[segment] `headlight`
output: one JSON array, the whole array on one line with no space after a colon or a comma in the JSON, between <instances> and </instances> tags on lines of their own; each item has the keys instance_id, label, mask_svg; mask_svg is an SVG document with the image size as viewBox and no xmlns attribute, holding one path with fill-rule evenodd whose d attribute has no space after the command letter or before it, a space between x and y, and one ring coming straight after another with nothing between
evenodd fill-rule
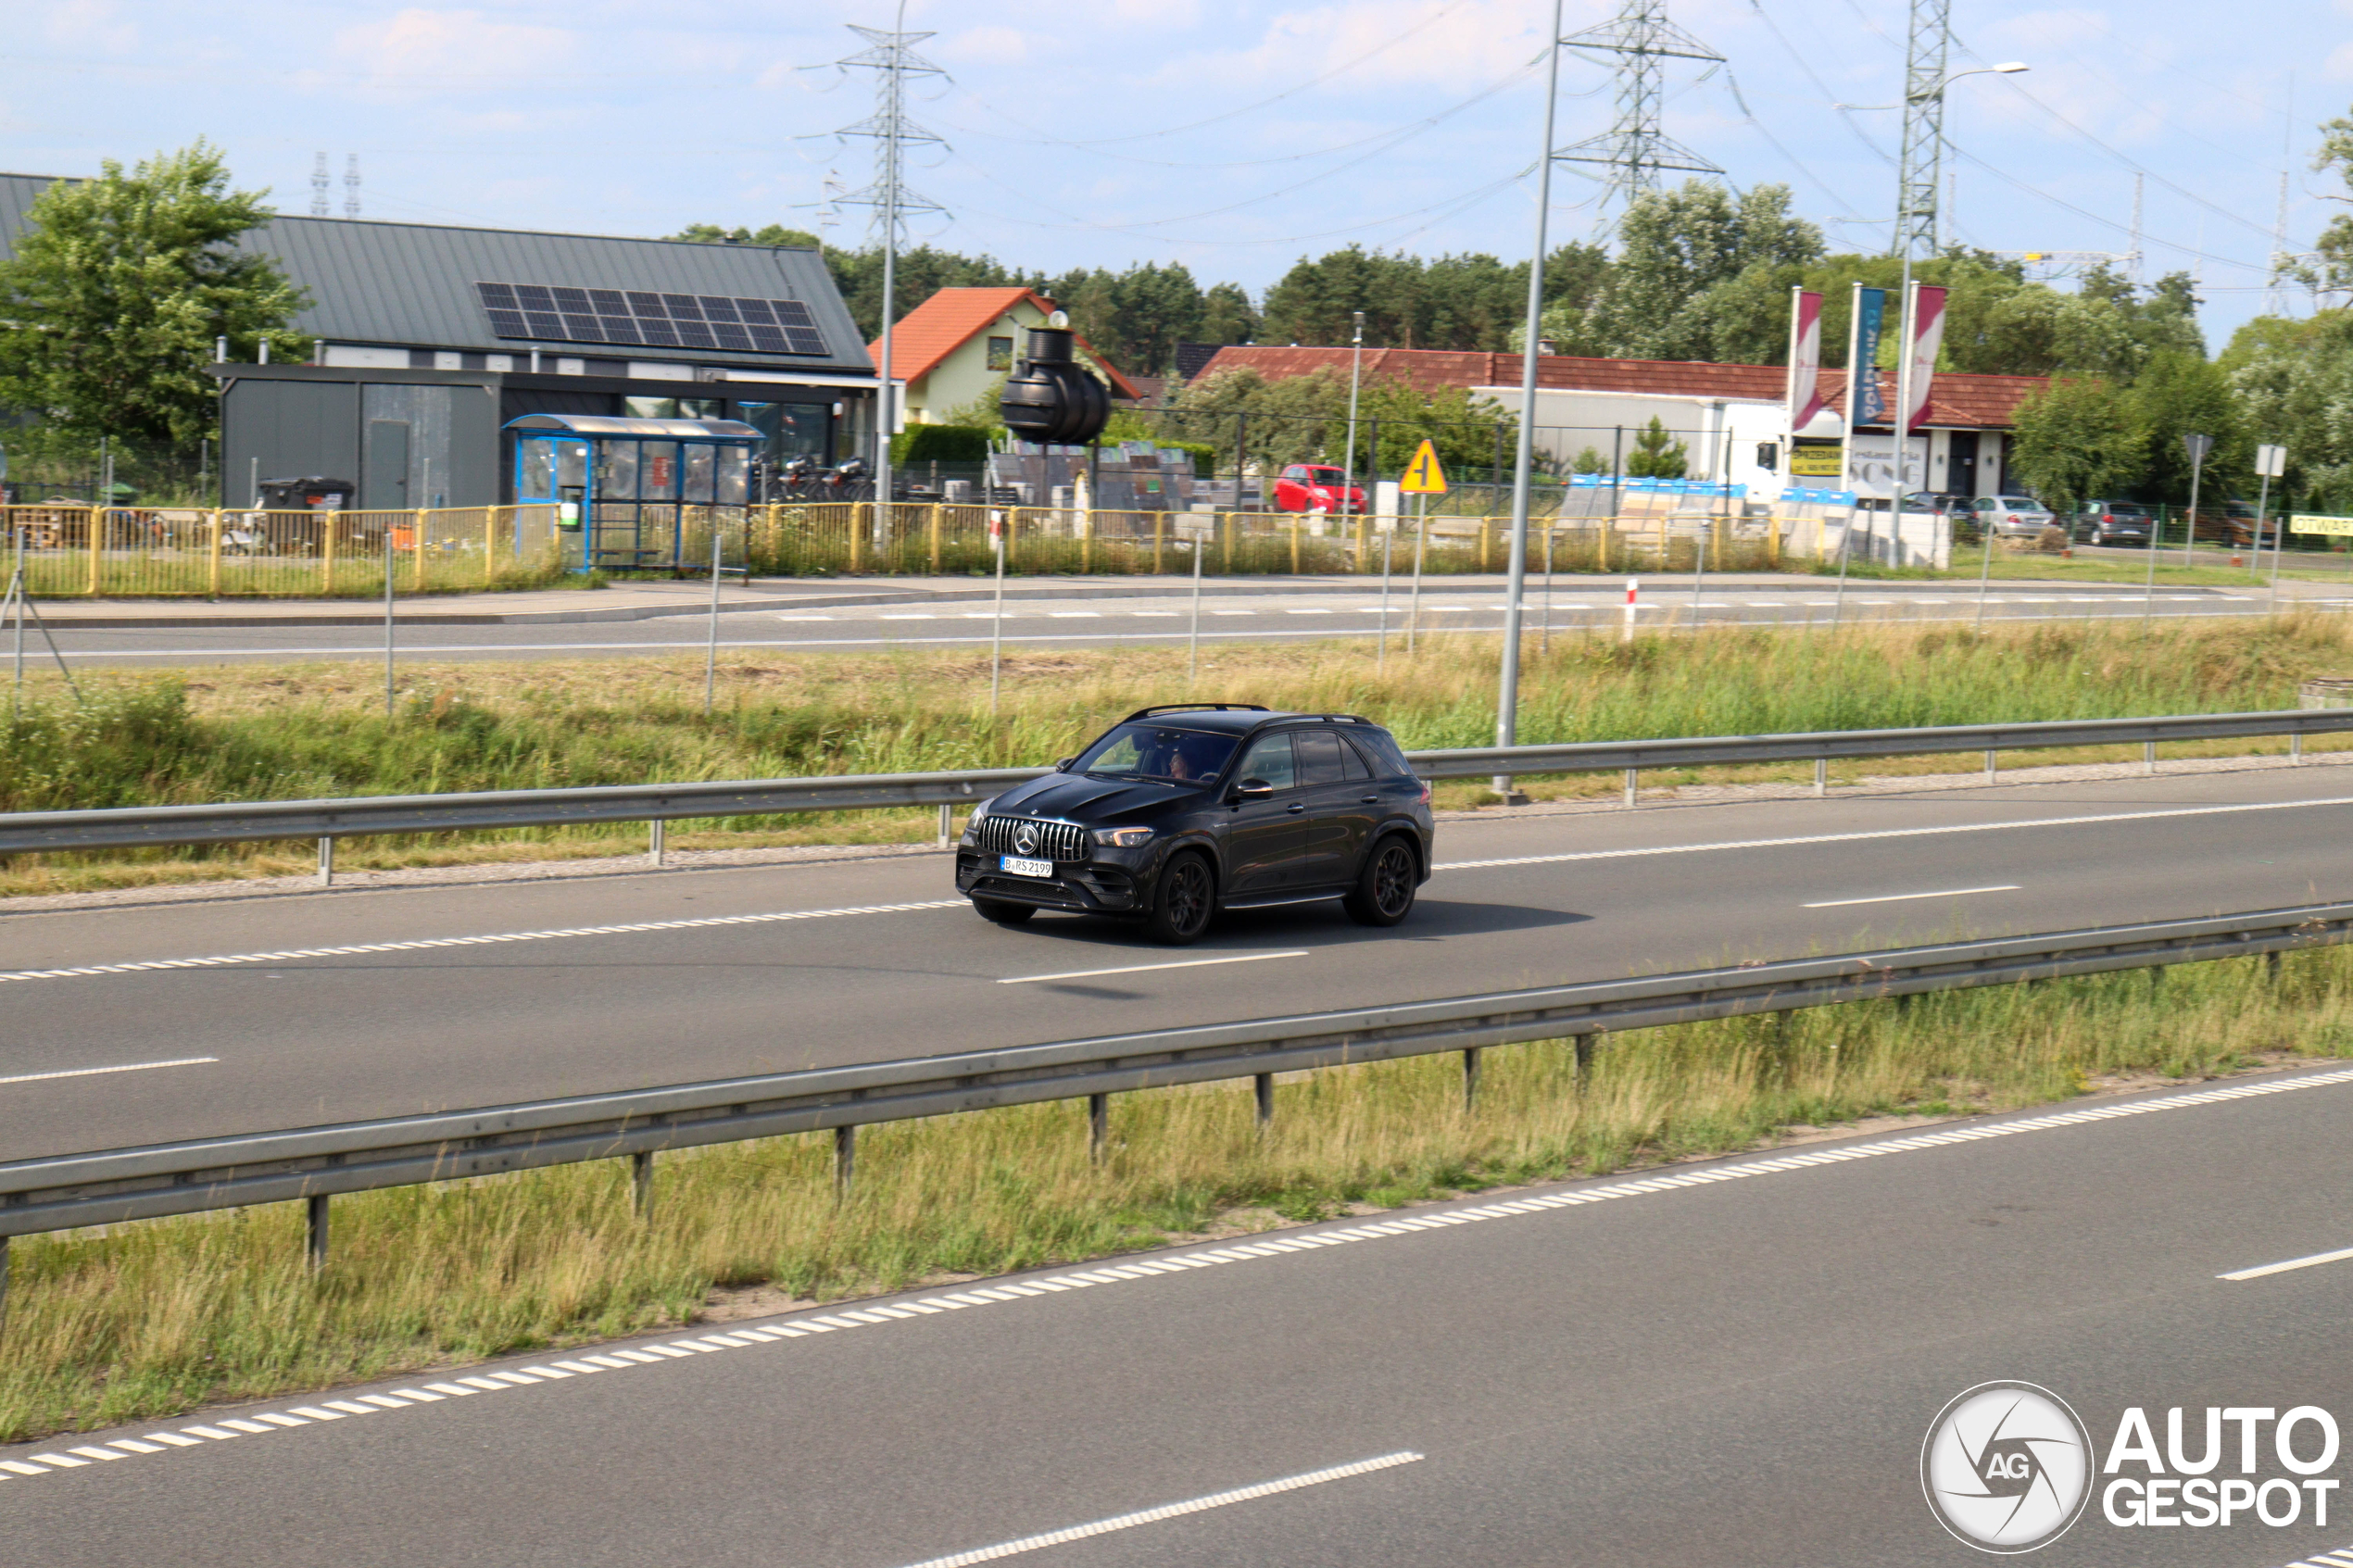
<instances>
[{"instance_id":1,"label":"headlight","mask_svg":"<svg viewBox=\"0 0 2353 1568\"><path fill-rule=\"evenodd\" d=\"M989 808L993 801L993 797L980 801L972 809L968 818L968 823L976 823L988 815Z\"/></svg>"},{"instance_id":2,"label":"headlight","mask_svg":"<svg viewBox=\"0 0 2353 1568\"><path fill-rule=\"evenodd\" d=\"M1153 830L1142 827L1094 830L1092 836L1098 845L1123 847L1134 847L1147 844L1153 834Z\"/></svg>"}]
</instances>

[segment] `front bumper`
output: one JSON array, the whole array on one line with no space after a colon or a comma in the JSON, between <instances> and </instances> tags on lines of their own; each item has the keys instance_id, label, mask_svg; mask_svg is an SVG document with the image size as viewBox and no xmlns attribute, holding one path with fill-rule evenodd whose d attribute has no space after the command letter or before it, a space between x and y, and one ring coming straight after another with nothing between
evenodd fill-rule
<instances>
[{"instance_id":1,"label":"front bumper","mask_svg":"<svg viewBox=\"0 0 2353 1568\"><path fill-rule=\"evenodd\" d=\"M956 885L959 893L972 897L1084 912L1115 914L1141 912L1149 908L1150 884L1138 866L1101 853L1085 861L1055 861L1052 879L1009 874L998 869L999 857L961 846L957 851Z\"/></svg>"}]
</instances>

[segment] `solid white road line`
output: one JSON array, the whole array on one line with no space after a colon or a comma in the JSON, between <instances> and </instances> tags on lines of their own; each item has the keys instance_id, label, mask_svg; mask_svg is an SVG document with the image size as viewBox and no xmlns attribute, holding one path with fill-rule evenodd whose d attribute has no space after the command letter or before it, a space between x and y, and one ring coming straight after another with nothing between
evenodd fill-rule
<instances>
[{"instance_id":1,"label":"solid white road line","mask_svg":"<svg viewBox=\"0 0 2353 1568\"><path fill-rule=\"evenodd\" d=\"M959 898L812 910L786 911L399 941L170 960L136 960L59 969L0 972L0 983L295 961L314 959L408 952L585 937L771 923L783 922L961 908L967 900Z\"/></svg>"},{"instance_id":2,"label":"solid white road line","mask_svg":"<svg viewBox=\"0 0 2353 1568\"><path fill-rule=\"evenodd\" d=\"M1919 899L1950 897L1980 894L2021 890L2019 884L2000 884L1959 889L1894 895L1887 895L1811 902L1801 905L1806 909L1819 909Z\"/></svg>"},{"instance_id":3,"label":"solid white road line","mask_svg":"<svg viewBox=\"0 0 2353 1568\"><path fill-rule=\"evenodd\" d=\"M1420 1461L1425 1456L1409 1450L1390 1454L1055 1530L1051 1532L929 1560L912 1568L961 1568L1096 1536L1119 1531Z\"/></svg>"},{"instance_id":4,"label":"solid white road line","mask_svg":"<svg viewBox=\"0 0 2353 1568\"><path fill-rule=\"evenodd\" d=\"M2236 1282L2253 1279L2296 1270L2353 1259L2353 1248L2347 1248L2223 1273L2215 1277L2221 1280Z\"/></svg>"},{"instance_id":5,"label":"solid white road line","mask_svg":"<svg viewBox=\"0 0 2353 1568\"><path fill-rule=\"evenodd\" d=\"M109 1074L204 1064L217 1063L219 1058L205 1057L20 1074L0 1078L0 1085Z\"/></svg>"},{"instance_id":6,"label":"solid white road line","mask_svg":"<svg viewBox=\"0 0 2353 1568\"><path fill-rule=\"evenodd\" d=\"M2073 816L1736 841L1726 841L1440 863L1435 869L1451 870L1543 864L1742 849L1789 847L2029 829L2331 807L2353 806L2353 797L2330 797L2305 801L2269 802Z\"/></svg>"},{"instance_id":7,"label":"solid white road line","mask_svg":"<svg viewBox=\"0 0 2353 1568\"><path fill-rule=\"evenodd\" d=\"M1310 956L1309 950L1287 950L1244 954L1074 972L1029 975L999 979L996 984L1008 985L1060 981L1123 974Z\"/></svg>"}]
</instances>

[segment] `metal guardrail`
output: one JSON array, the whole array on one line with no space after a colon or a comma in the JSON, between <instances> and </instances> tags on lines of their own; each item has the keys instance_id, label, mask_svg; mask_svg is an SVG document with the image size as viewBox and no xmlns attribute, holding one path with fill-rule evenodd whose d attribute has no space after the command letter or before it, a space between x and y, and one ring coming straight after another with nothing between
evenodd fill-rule
<instances>
[{"instance_id":1,"label":"metal guardrail","mask_svg":"<svg viewBox=\"0 0 2353 1568\"><path fill-rule=\"evenodd\" d=\"M495 829L632 821L645 822L969 803L1047 772L1043 768L1011 769L136 808L0 815L0 855L283 839ZM2281 710L2242 713L1567 744L1426 751L1408 754L1419 773L1431 778L1537 774L1866 758L2109 745L2261 736L2353 733L2353 710Z\"/></svg>"},{"instance_id":2,"label":"metal guardrail","mask_svg":"<svg viewBox=\"0 0 2353 1568\"><path fill-rule=\"evenodd\" d=\"M856 1126L1086 1096L1099 1141L1110 1093L1255 1077L1262 1120L1270 1114L1274 1073L1463 1050L1466 1093L1475 1090L1480 1049L1507 1043L1577 1037L1581 1063L1593 1035L1612 1031L2339 944L2353 936L2353 904L2339 903L1750 965L751 1077L0 1164L0 1271L6 1237L276 1201L309 1201L313 1256L323 1255L328 1198L337 1194L634 1156L643 1200L657 1151L833 1128L845 1181Z\"/></svg>"}]
</instances>

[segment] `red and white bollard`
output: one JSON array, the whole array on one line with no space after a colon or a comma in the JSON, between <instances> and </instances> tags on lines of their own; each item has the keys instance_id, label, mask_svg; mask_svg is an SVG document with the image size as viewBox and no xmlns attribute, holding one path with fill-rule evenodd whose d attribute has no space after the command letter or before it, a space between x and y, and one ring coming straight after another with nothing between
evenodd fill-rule
<instances>
[{"instance_id":1,"label":"red and white bollard","mask_svg":"<svg viewBox=\"0 0 2353 1568\"><path fill-rule=\"evenodd\" d=\"M1638 609L1639 578L1629 577L1626 585L1626 597L1623 614L1621 641L1630 643L1634 638Z\"/></svg>"}]
</instances>

